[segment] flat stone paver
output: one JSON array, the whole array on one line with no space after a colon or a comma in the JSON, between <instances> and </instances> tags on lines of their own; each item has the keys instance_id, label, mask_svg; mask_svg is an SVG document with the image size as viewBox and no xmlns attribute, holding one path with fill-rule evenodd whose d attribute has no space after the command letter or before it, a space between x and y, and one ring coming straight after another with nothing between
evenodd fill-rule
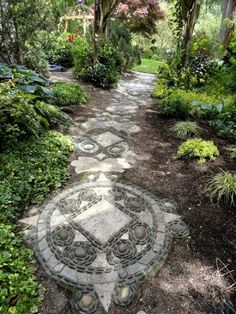
<instances>
[{"instance_id":1,"label":"flat stone paver","mask_svg":"<svg viewBox=\"0 0 236 314\"><path fill-rule=\"evenodd\" d=\"M76 174L85 174L86 179L77 181L71 186L60 192L45 204L39 212L32 213L20 222L31 228L26 237L34 249L38 259L48 276L52 278L59 284L72 290L73 294L74 305L78 313L96 313L101 305L108 313L111 301L120 306L128 306L133 304L140 298L140 284L150 276L155 275L162 267L170 250L173 237L180 238L189 236L189 229L176 213L177 203L173 200L166 198L160 199L142 188L120 180L119 174L130 168L135 166L135 153L133 149L133 134L143 131L140 126L136 124L135 117L140 106L145 106L156 80L156 76L136 73L131 80L122 78L117 88L110 93L110 104L101 113L96 107L96 117L87 119L82 125L77 125L74 140L77 158L70 163Z\"/></svg>"}]
</instances>

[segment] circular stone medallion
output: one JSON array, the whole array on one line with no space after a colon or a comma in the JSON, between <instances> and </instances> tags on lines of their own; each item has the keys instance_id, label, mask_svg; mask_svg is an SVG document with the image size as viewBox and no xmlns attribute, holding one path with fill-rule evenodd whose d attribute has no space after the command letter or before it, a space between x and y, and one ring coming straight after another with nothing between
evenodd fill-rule
<instances>
[{"instance_id":1,"label":"circular stone medallion","mask_svg":"<svg viewBox=\"0 0 236 314\"><path fill-rule=\"evenodd\" d=\"M41 264L49 275L63 285L79 290L76 299L76 306L83 313L91 313L97 309L97 305L104 300L101 296L101 286L107 285L110 294L110 298L114 297L115 302L122 305L130 305L139 294L138 283L150 273L152 274L161 268L169 252L173 232L179 233L175 225L169 224L166 229L165 217L159 205L159 200L153 195L138 187L131 186L125 182L108 177L104 178L104 173L101 180L98 175L93 181L83 181L60 193L45 205L39 217L37 228L36 254Z\"/></svg>"}]
</instances>

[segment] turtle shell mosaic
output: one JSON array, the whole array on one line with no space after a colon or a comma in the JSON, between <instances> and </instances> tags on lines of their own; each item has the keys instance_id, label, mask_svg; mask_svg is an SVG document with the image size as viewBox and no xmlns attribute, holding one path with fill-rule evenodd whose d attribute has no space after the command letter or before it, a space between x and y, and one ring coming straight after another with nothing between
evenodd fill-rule
<instances>
[{"instance_id":1,"label":"turtle shell mosaic","mask_svg":"<svg viewBox=\"0 0 236 314\"><path fill-rule=\"evenodd\" d=\"M118 305L125 306L131 305L138 300L140 293L139 284L145 280L148 275L153 275L162 267L169 253L173 235L180 237L187 235L187 228L183 222L179 220L177 215L165 212L165 209L176 203L167 202L157 198L148 192L140 188L119 180L109 178L102 174L96 178L80 182L57 195L44 206L38 218L37 228L36 253L40 262L49 276L57 280L60 284L72 289L74 294L74 304L79 313L96 313L99 306L103 306L107 312L112 301Z\"/></svg>"},{"instance_id":2,"label":"turtle shell mosaic","mask_svg":"<svg viewBox=\"0 0 236 314\"><path fill-rule=\"evenodd\" d=\"M131 148L132 142L123 132L119 132L112 128L102 128L100 129L94 129L88 132L87 132L86 136L78 140L75 144L76 148L78 152L81 156L89 157L93 157L97 158L101 160L107 158L115 158L119 157L124 154Z\"/></svg>"}]
</instances>

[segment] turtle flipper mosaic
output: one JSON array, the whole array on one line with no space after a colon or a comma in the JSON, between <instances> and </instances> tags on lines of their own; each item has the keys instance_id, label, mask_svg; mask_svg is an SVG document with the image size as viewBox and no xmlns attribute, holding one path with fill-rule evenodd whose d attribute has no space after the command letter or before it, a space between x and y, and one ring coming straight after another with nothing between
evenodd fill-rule
<instances>
[{"instance_id":1,"label":"turtle flipper mosaic","mask_svg":"<svg viewBox=\"0 0 236 314\"><path fill-rule=\"evenodd\" d=\"M35 248L38 259L48 275L62 285L73 290L75 308L81 313L96 313L99 306L103 306L107 312L112 301L121 306L133 305L138 299L140 294L139 285L150 275L157 273L164 263L170 250L173 235L179 236L187 234L187 229L176 214L164 212L169 202L157 198L149 192L120 180L109 178L102 174L85 181L80 182L65 190L46 203L39 215L36 230L36 239Z\"/></svg>"}]
</instances>

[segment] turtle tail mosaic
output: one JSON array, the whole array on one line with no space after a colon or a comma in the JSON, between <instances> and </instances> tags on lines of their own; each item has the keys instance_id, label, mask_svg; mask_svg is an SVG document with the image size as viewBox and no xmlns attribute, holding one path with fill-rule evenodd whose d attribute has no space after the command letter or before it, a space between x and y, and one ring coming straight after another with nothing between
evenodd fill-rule
<instances>
[{"instance_id":1,"label":"turtle tail mosaic","mask_svg":"<svg viewBox=\"0 0 236 314\"><path fill-rule=\"evenodd\" d=\"M131 306L138 301L141 293L140 284L158 272L164 264L170 250L173 237L179 238L188 236L189 230L176 212L177 204L171 200L158 198L148 191L124 181L119 178L118 173L124 171L125 167L120 166L119 171L115 170L117 160L124 159L128 163L133 144L129 133L107 126L90 130L81 138L75 139L75 147L79 157L72 165L77 173L86 172L86 179L76 182L47 201L37 214L31 218L33 234L31 238L31 242L38 260L49 277L54 279L57 283L72 291L75 309L80 313L97 313L99 307L103 307L107 313L112 302L119 306ZM136 101L131 111L134 115L138 102L148 97L141 87L146 85L137 78L137 85L136 94L129 96ZM117 91L117 98L127 93L122 82ZM112 105L113 110L117 109L116 115L120 114L121 110L119 100ZM21 221L29 224L29 217ZM86 165L81 166L82 160ZM143 92L145 96L139 97Z\"/></svg>"}]
</instances>

